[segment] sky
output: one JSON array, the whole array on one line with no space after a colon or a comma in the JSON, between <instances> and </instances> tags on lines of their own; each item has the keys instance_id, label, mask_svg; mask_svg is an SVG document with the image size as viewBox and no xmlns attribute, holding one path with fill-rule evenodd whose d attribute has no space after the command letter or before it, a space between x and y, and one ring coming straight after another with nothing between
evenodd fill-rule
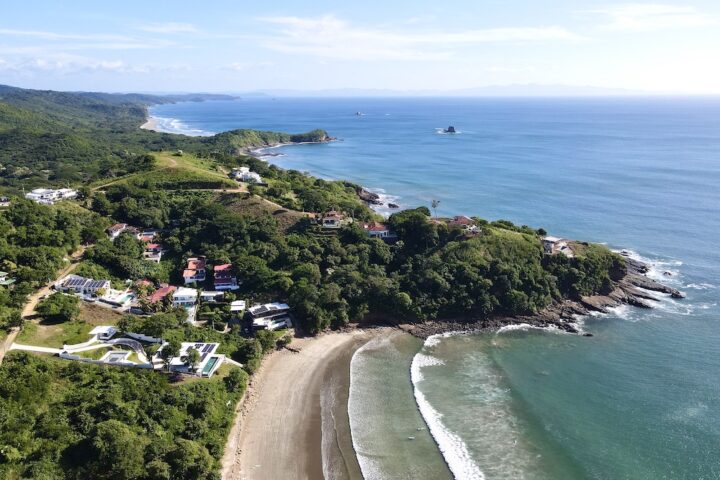
<instances>
[{"instance_id":1,"label":"sky","mask_svg":"<svg viewBox=\"0 0 720 480\"><path fill-rule=\"evenodd\" d=\"M720 94L720 0L623 3L603 0L570 0L364 1L350 2L278 0L272 2L157 0L100 2L84 0L63 1L3 0L0 16L0 83L30 88L129 92L237 92L291 90L307 91L348 89L449 92L509 85L551 85L621 89L629 91L683 94Z\"/></svg>"}]
</instances>

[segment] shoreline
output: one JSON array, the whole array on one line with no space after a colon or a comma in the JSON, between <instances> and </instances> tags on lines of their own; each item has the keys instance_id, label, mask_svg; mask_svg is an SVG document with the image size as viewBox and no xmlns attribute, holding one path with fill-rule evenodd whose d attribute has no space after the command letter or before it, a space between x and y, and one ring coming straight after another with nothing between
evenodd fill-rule
<instances>
[{"instance_id":1,"label":"shoreline","mask_svg":"<svg viewBox=\"0 0 720 480\"><path fill-rule=\"evenodd\" d=\"M349 480L363 479L352 445L347 408L350 379L350 361L355 351L383 329L355 329L350 331L326 333L319 336L293 339L290 350L286 349L272 353L264 359L261 366L253 376L243 399L239 403L234 424L227 440L226 450L222 460L222 476L223 480L282 478L302 479L333 478Z\"/></svg>"},{"instance_id":2,"label":"shoreline","mask_svg":"<svg viewBox=\"0 0 720 480\"><path fill-rule=\"evenodd\" d=\"M146 117L146 122L142 124L139 128L141 129L158 132L159 133L164 133L159 130L158 129L158 123L156 118L152 116L148 115Z\"/></svg>"}]
</instances>

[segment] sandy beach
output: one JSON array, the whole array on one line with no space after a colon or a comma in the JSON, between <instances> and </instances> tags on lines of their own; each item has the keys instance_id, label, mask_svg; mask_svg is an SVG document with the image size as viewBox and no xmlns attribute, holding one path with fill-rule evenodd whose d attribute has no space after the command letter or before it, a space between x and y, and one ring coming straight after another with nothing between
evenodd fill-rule
<instances>
[{"instance_id":1,"label":"sandy beach","mask_svg":"<svg viewBox=\"0 0 720 480\"><path fill-rule=\"evenodd\" d=\"M254 376L229 437L225 455L222 461L222 478L226 480L303 479L363 479L353 450L347 411L350 377L350 361L354 352L378 332L354 332L326 334L316 338L296 339L290 346L299 352L284 350L272 353Z\"/></svg>"},{"instance_id":2,"label":"sandy beach","mask_svg":"<svg viewBox=\"0 0 720 480\"><path fill-rule=\"evenodd\" d=\"M148 117L147 121L142 125L139 128L153 131L158 131L157 128L157 121L156 119L152 117Z\"/></svg>"}]
</instances>

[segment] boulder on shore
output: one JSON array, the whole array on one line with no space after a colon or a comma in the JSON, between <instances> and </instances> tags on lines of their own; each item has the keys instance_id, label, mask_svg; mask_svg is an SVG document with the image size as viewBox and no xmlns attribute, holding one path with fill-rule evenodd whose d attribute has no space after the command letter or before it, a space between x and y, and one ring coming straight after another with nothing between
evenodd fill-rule
<instances>
[{"instance_id":1,"label":"boulder on shore","mask_svg":"<svg viewBox=\"0 0 720 480\"><path fill-rule=\"evenodd\" d=\"M358 187L356 191L359 198L369 204L376 205L383 205L378 194L371 192L362 187Z\"/></svg>"}]
</instances>

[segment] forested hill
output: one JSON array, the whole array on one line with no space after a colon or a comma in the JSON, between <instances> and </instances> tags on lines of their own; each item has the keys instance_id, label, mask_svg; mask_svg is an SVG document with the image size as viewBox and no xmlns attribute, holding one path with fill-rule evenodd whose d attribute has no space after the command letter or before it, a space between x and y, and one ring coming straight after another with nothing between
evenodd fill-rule
<instances>
[{"instance_id":1,"label":"forested hill","mask_svg":"<svg viewBox=\"0 0 720 480\"><path fill-rule=\"evenodd\" d=\"M80 184L100 178L120 176L146 168L145 154L149 151L180 149L206 156L221 154L237 154L249 148L287 142L324 140L328 134L320 130L304 134L294 135L248 130L238 130L201 138L159 133L138 129L146 119L148 105L180 101L201 101L233 98L228 96L203 94L160 96L137 94L116 94L30 90L0 85L0 190L52 184Z\"/></svg>"}]
</instances>

